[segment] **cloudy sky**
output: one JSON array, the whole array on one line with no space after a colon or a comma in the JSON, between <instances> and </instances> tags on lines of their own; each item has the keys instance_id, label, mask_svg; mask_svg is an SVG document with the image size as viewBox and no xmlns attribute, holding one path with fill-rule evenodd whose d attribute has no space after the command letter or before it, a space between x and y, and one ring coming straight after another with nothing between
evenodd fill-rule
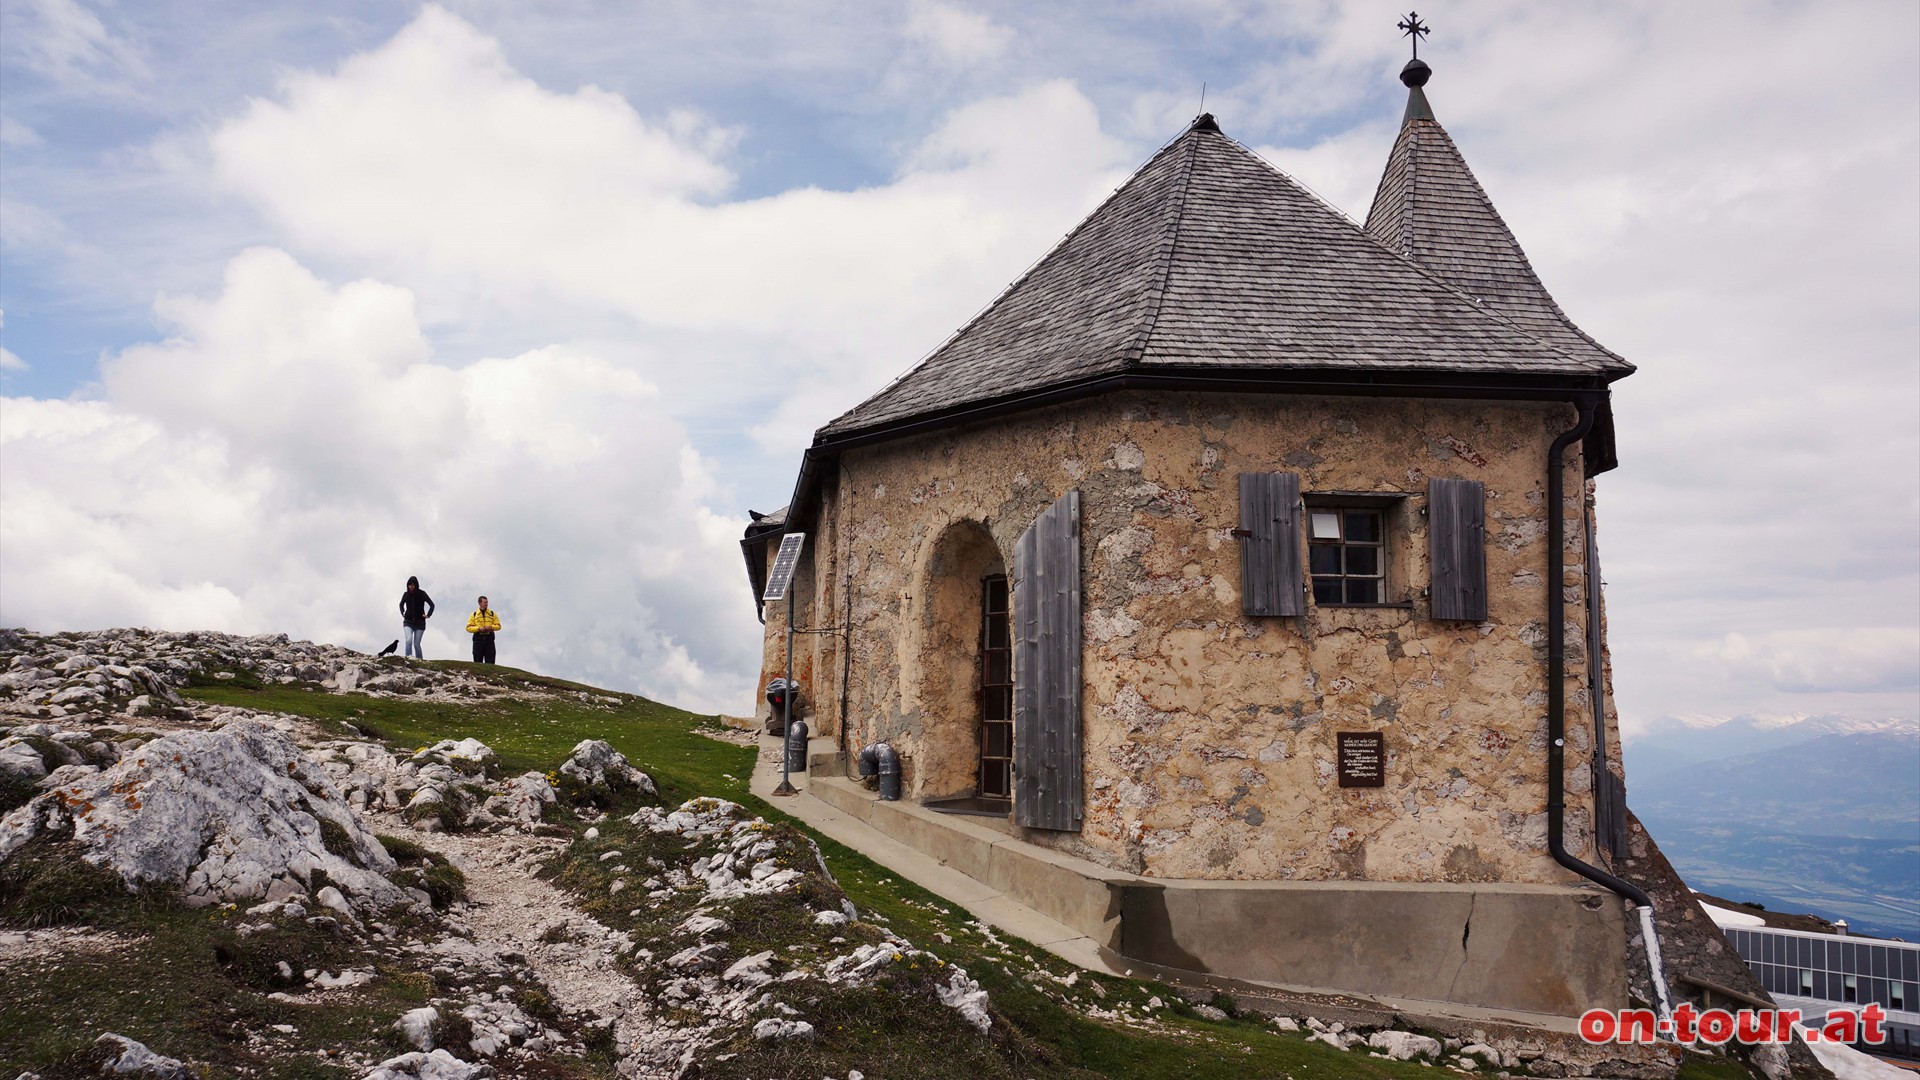
<instances>
[{"instance_id":1,"label":"cloudy sky","mask_svg":"<svg viewBox=\"0 0 1920 1080\"><path fill-rule=\"evenodd\" d=\"M1383 2L1186 0L1083 4L449 0L441 4L7 0L0 26L0 624L50 629L122 625L280 632L374 649L396 634L392 604L409 572L445 603L428 655L463 655L460 617L483 590L506 612L503 660L703 708L746 709L759 649L736 542L747 511L783 504L810 431L908 367L1040 254L1206 103L1228 132L1353 215L1364 214L1404 102L1396 8ZM1675 716L1920 713L1920 6L1889 2L1549 4L1488 0L1430 9L1431 101L1565 309L1640 369L1616 394L1621 469L1602 478L1602 534L1619 700L1630 729Z\"/></svg>"}]
</instances>

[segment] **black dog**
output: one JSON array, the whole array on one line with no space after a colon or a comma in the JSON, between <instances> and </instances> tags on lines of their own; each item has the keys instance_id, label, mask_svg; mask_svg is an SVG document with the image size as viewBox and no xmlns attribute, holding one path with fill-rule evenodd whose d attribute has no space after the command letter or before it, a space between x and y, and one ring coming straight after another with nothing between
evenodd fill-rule
<instances>
[{"instance_id":1,"label":"black dog","mask_svg":"<svg viewBox=\"0 0 1920 1080\"><path fill-rule=\"evenodd\" d=\"M394 654L397 650L400 644L398 639L395 640L378 653L377 655L382 657Z\"/></svg>"}]
</instances>

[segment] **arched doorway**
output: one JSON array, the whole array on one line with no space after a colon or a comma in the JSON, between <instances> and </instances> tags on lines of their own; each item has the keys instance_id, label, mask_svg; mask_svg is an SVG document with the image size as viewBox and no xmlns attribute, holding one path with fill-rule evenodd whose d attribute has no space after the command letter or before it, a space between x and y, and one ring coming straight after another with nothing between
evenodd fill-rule
<instances>
[{"instance_id":1,"label":"arched doorway","mask_svg":"<svg viewBox=\"0 0 1920 1080\"><path fill-rule=\"evenodd\" d=\"M920 703L923 728L915 791L933 808L1005 814L1012 794L1012 663L1007 566L986 526L971 520L952 523L939 536L926 566L920 657Z\"/></svg>"}]
</instances>

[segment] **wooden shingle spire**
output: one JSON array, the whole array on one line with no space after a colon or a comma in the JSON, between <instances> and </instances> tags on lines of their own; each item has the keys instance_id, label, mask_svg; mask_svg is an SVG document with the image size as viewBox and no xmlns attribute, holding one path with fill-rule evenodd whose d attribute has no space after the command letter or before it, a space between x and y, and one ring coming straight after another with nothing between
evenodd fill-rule
<instances>
[{"instance_id":1,"label":"wooden shingle spire","mask_svg":"<svg viewBox=\"0 0 1920 1080\"><path fill-rule=\"evenodd\" d=\"M1631 364L1593 340L1567 318L1540 281L1525 254L1432 111L1424 90L1432 71L1426 63L1415 58L1400 74L1410 93L1402 124L1364 227L1373 238L1476 299L1544 343L1569 356L1590 359L1616 378L1634 370Z\"/></svg>"}]
</instances>

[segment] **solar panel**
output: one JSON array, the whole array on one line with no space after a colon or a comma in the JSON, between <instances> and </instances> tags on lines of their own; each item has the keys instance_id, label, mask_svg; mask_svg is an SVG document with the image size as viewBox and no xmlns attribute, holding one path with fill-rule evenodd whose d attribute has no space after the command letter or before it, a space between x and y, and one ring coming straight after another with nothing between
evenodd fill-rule
<instances>
[{"instance_id":1,"label":"solar panel","mask_svg":"<svg viewBox=\"0 0 1920 1080\"><path fill-rule=\"evenodd\" d=\"M783 536L763 597L764 601L777 601L785 598L806 537L805 533L790 533Z\"/></svg>"}]
</instances>

